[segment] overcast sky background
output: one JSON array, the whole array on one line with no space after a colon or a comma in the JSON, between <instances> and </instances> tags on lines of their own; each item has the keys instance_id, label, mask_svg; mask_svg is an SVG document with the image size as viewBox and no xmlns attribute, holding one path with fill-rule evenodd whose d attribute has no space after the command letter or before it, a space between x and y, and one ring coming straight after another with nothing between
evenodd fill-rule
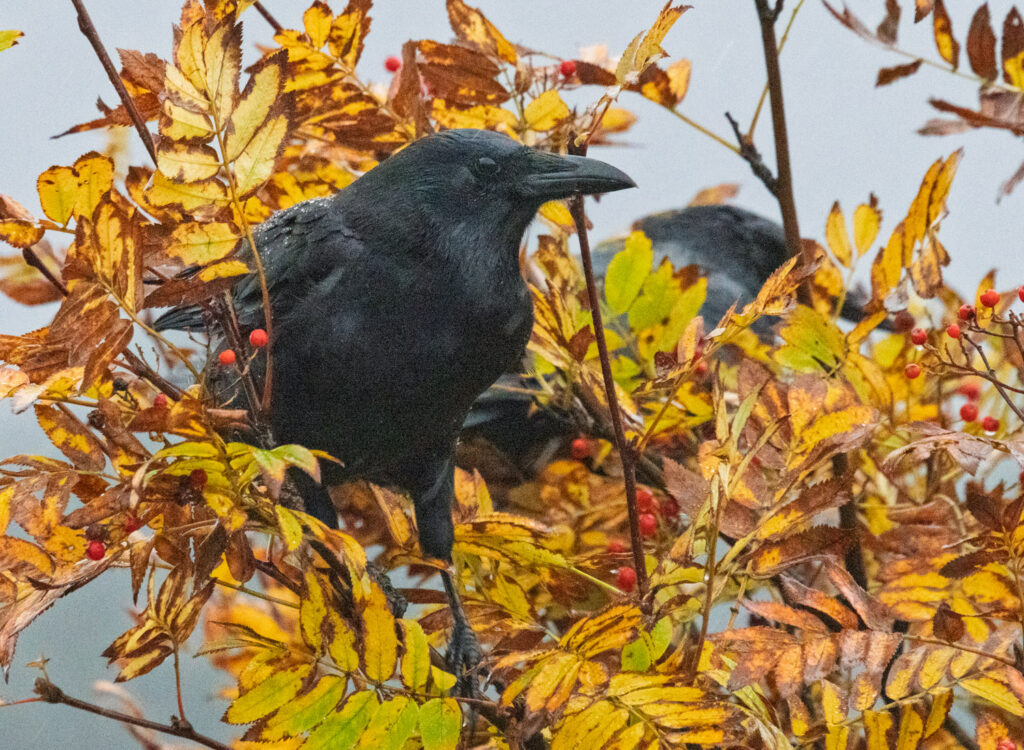
<instances>
[{"instance_id":1,"label":"overcast sky background","mask_svg":"<svg viewBox=\"0 0 1024 750\"><path fill-rule=\"evenodd\" d=\"M951 193L941 237L953 259L945 278L962 293L971 293L989 268L999 268L998 289L1024 284L1024 186L997 206L996 191L1024 159L1020 142L1006 133L980 131L952 137L926 139L914 131L933 115L926 99L935 95L966 106L977 106L974 83L924 66L915 77L881 89L873 87L877 69L907 60L864 42L835 22L818 0L806 0L782 59L796 196L803 237L822 238L825 219L833 201L840 200L847 214L874 191L885 215L880 243L904 215L929 164L962 146L966 151ZM0 113L0 189L40 216L35 178L52 164L70 165L83 152L104 146L102 135L84 134L53 140L49 137L94 116L97 96L113 106L118 100L76 23L70 1L5 0L0 8L0 28L25 31L17 47L0 53L4 98ZM640 189L613 194L589 209L595 241L626 230L635 217L686 204L698 189L729 181L742 184L737 203L778 219L776 204L737 156L636 95L625 95L620 102L640 117L620 146L591 152L633 175ZM763 60L753 3L749 0L691 0L695 7L683 15L663 43L671 58L688 57L693 63L691 90L679 110L725 137L729 134L725 111L748 123L764 83ZM98 654L131 623L123 606L129 601L127 576L112 575L59 603L22 634L9 685L0 685L0 699L28 698L36 672L22 665L45 652L53 681L71 694L89 699L93 680L114 678ZM655 18L663 0L477 0L477 4L510 40L568 59L581 47L603 42L614 56ZM112 722L61 707L34 704L0 710L0 744L10 748L47 747L88 738L95 747L134 747L124 731ZM92 17L111 55L118 46L168 57L181 3L170 0L86 0ZM443 0L378 0L360 70L365 79L388 81L382 62L409 38L450 38ZM199 731L227 740L233 732L217 723L223 703L208 700L225 681L201 660L185 663L186 710ZM14 416L0 404L0 456L50 450L30 415ZM171 670L161 669L125 686L138 696L150 717L163 721L175 711ZM24 308L0 297L0 333L20 333L47 324L54 307ZM936 60L930 20L914 27L905 2L900 46ZM265 0L265 5L285 27L298 28L308 2ZM251 61L255 42L270 43L272 31L255 11L246 15L244 44ZM950 3L955 35L964 46L970 17L979 2ZM872 29L882 18L883 0L855 1L849 4ZM773 164L770 121L766 107L757 134L758 145ZM1011 2L989 1L997 36ZM133 163L150 163L132 132ZM595 87L573 99L581 103L601 95ZM0 245L0 255L18 252ZM336 13L345 3L330 2Z\"/></svg>"}]
</instances>

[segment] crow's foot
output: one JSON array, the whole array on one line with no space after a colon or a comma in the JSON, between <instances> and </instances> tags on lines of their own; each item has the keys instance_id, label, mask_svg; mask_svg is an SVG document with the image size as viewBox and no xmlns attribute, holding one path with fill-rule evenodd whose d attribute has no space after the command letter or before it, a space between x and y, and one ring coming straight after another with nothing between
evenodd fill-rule
<instances>
[{"instance_id":1,"label":"crow's foot","mask_svg":"<svg viewBox=\"0 0 1024 750\"><path fill-rule=\"evenodd\" d=\"M372 580L382 589L386 597L391 614L396 618L403 617L408 605L408 601L394 586L387 573L373 562L367 562L367 572Z\"/></svg>"},{"instance_id":2,"label":"crow's foot","mask_svg":"<svg viewBox=\"0 0 1024 750\"><path fill-rule=\"evenodd\" d=\"M459 595L449 572L442 571L441 576L449 602L453 620L453 628L446 655L447 668L456 676L455 692L459 695L472 698L479 695L478 680L478 670L482 657L482 652L477 638L464 612Z\"/></svg>"}]
</instances>

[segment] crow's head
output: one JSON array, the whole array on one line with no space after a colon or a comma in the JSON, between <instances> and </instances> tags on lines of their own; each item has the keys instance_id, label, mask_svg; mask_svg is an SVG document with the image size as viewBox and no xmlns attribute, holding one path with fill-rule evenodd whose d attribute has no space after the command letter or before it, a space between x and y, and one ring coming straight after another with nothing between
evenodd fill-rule
<instances>
[{"instance_id":1,"label":"crow's head","mask_svg":"<svg viewBox=\"0 0 1024 750\"><path fill-rule=\"evenodd\" d=\"M495 233L518 247L523 233L542 203L579 193L597 194L635 187L633 180L621 171L601 161L576 156L559 156L525 146L506 136L490 131L466 129L447 131L418 140L382 163L360 181L396 186L436 226L458 234L481 234L496 240Z\"/></svg>"}]
</instances>

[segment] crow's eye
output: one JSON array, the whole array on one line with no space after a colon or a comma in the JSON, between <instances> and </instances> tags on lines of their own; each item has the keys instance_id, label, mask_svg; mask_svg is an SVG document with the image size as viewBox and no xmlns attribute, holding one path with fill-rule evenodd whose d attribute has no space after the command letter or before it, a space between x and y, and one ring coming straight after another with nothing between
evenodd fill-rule
<instances>
[{"instance_id":1,"label":"crow's eye","mask_svg":"<svg viewBox=\"0 0 1024 750\"><path fill-rule=\"evenodd\" d=\"M477 177L488 179L497 175L501 170L501 166L494 160L488 157L480 157L473 165L471 169Z\"/></svg>"}]
</instances>

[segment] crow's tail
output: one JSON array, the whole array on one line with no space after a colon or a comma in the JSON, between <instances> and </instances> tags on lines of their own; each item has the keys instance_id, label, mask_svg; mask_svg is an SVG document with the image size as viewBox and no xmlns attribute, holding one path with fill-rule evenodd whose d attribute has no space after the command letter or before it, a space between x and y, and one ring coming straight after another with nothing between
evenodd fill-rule
<instances>
[{"instance_id":1,"label":"crow's tail","mask_svg":"<svg viewBox=\"0 0 1024 750\"><path fill-rule=\"evenodd\" d=\"M176 330L195 329L206 329L201 308L193 305L174 308L160 316L153 324L154 329L158 331L172 329Z\"/></svg>"}]
</instances>

